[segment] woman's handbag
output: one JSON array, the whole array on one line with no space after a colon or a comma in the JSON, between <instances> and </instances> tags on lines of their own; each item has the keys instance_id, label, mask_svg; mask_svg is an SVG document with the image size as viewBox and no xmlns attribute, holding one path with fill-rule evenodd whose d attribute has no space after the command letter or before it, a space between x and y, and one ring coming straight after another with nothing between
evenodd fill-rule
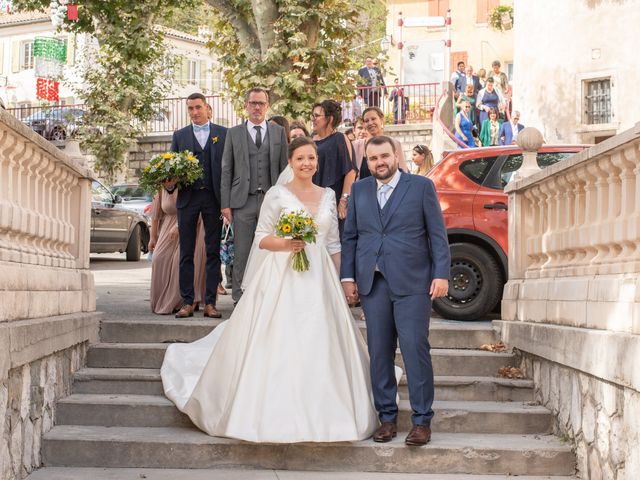
<instances>
[{"instance_id":1,"label":"woman's handbag","mask_svg":"<svg viewBox=\"0 0 640 480\"><path fill-rule=\"evenodd\" d=\"M225 265L229 265L233 264L234 256L234 241L233 225L223 225L222 232L222 236L220 246L220 257L221 263Z\"/></svg>"}]
</instances>

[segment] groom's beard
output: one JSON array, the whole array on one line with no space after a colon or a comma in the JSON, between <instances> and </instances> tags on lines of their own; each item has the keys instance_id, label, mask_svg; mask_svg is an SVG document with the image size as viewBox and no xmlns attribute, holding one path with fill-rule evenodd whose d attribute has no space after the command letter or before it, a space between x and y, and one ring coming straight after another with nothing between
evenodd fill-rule
<instances>
[{"instance_id":1,"label":"groom's beard","mask_svg":"<svg viewBox=\"0 0 640 480\"><path fill-rule=\"evenodd\" d=\"M381 169L380 172L376 168L371 172L372 176L377 179L383 181L393 177L398 170L398 163L393 164L395 165L389 166L385 169Z\"/></svg>"}]
</instances>

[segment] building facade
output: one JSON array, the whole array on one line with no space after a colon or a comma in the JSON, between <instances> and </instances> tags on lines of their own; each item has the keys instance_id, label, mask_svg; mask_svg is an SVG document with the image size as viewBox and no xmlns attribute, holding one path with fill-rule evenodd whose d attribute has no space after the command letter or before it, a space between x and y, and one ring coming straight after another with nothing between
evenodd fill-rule
<instances>
[{"instance_id":1,"label":"building facade","mask_svg":"<svg viewBox=\"0 0 640 480\"><path fill-rule=\"evenodd\" d=\"M36 85L34 51L34 38L39 37L53 37L65 39L67 43L67 64L64 70L64 78L60 85L60 104L69 105L80 102L73 88L82 81L74 67L80 62L94 40L86 35L75 35L64 32L57 33L47 13L33 12L0 15L0 96L7 108L22 107L26 108L36 106L40 103L36 97ZM222 87L221 76L217 61L205 44L205 38L166 28L163 28L168 49L180 58L173 73L174 79L169 96L183 98L194 92L199 92L210 95L219 93Z\"/></svg>"},{"instance_id":2,"label":"building facade","mask_svg":"<svg viewBox=\"0 0 640 480\"><path fill-rule=\"evenodd\" d=\"M392 41L387 64L390 77L397 76L401 83L439 83L449 77L457 62L462 60L473 66L476 73L481 67L490 70L492 60L500 60L507 75L511 72L513 61L513 35L512 30L501 32L489 28L487 21L489 13L499 4L512 5L512 0L467 0L463 1L443 0L388 0L387 35ZM438 21L433 17L445 17L451 9L451 28L450 32L451 46L450 51L444 46L449 34L445 26L426 26ZM402 49L397 48L402 41ZM401 18L403 25L398 25Z\"/></svg>"},{"instance_id":3,"label":"building facade","mask_svg":"<svg viewBox=\"0 0 640 480\"><path fill-rule=\"evenodd\" d=\"M515 0L514 56L515 64L513 84L514 107L521 111L523 124L540 128L547 142L578 143L596 143L632 127L640 117L640 98L636 88L640 80L640 71L637 67L637 50L640 43L640 3L636 0L603 1L599 0L537 0L533 2L526 0Z\"/></svg>"}]
</instances>

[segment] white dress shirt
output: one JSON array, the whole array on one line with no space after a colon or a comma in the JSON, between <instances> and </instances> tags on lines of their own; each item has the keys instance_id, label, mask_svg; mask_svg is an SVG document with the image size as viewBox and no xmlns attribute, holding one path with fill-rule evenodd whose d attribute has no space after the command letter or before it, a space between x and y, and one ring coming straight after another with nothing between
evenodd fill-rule
<instances>
[{"instance_id":1,"label":"white dress shirt","mask_svg":"<svg viewBox=\"0 0 640 480\"><path fill-rule=\"evenodd\" d=\"M210 134L210 123L208 122L201 126L194 124L192 124L194 128L194 135L196 138L202 149L204 149L206 145L208 138ZM207 126L204 129L198 128L203 126Z\"/></svg>"},{"instance_id":2,"label":"white dress shirt","mask_svg":"<svg viewBox=\"0 0 640 480\"><path fill-rule=\"evenodd\" d=\"M261 127L261 139L264 144L267 133L267 121L265 120L260 124L254 124L248 119L246 125L249 134L253 142L255 143L257 131L254 127L259 126Z\"/></svg>"}]
</instances>

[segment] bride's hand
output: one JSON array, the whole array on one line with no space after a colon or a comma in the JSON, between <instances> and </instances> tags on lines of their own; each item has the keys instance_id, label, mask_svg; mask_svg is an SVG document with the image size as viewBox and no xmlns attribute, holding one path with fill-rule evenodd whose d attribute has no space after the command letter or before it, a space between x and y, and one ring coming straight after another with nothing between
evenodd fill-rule
<instances>
[{"instance_id":1,"label":"bride's hand","mask_svg":"<svg viewBox=\"0 0 640 480\"><path fill-rule=\"evenodd\" d=\"M305 242L303 240L291 239L289 241L289 248L292 252L297 253L303 250L305 246Z\"/></svg>"}]
</instances>

